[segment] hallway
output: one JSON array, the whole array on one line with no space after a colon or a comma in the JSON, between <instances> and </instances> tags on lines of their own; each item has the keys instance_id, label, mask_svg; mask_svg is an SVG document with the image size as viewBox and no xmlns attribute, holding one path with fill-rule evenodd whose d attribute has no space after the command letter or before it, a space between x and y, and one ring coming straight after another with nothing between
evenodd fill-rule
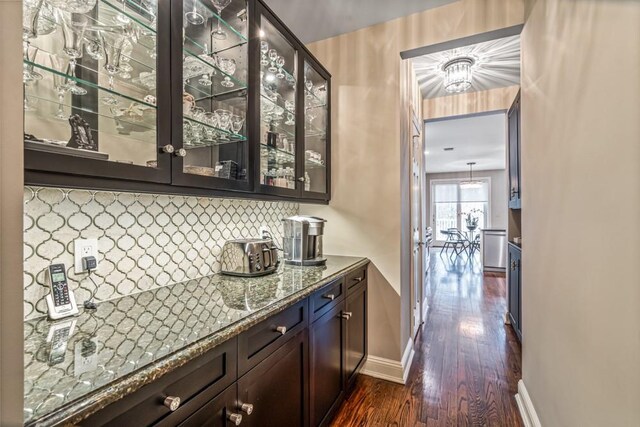
<instances>
[{"instance_id":1,"label":"hallway","mask_svg":"<svg viewBox=\"0 0 640 427\"><path fill-rule=\"evenodd\" d=\"M506 281L504 277L493 274L482 275L481 267L477 257L469 264L464 257L457 263L452 262L436 248L432 250L430 282L427 291L430 306L426 321L418 335L413 363L406 386L366 376L362 376L334 419L332 426L522 426L514 398L521 373L521 349L511 328L502 322L506 307Z\"/></svg>"}]
</instances>

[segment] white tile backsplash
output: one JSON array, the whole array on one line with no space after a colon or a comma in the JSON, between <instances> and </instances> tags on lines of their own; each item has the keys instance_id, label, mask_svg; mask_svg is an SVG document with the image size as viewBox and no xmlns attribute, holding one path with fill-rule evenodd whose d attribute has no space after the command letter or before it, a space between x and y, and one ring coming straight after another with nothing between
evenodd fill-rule
<instances>
[{"instance_id":1,"label":"white tile backsplash","mask_svg":"<svg viewBox=\"0 0 640 427\"><path fill-rule=\"evenodd\" d=\"M46 315L44 271L50 263L65 263L69 281L79 304L91 297L98 301L104 301L166 285L220 272L219 258L223 244L227 239L258 236L260 226L267 225L279 243L282 237L282 218L298 214L299 204L291 202L273 202L182 196L145 194L35 187L25 187L24 250L24 313L26 319ZM99 267L89 278L86 274L76 275L73 270L73 241L78 238L97 238L99 247Z\"/></svg>"}]
</instances>

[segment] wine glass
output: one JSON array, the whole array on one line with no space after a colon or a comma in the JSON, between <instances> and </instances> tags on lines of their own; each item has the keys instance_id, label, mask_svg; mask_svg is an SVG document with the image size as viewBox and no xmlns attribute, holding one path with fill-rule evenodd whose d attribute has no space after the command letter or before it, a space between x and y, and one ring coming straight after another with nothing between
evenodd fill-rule
<instances>
[{"instance_id":1,"label":"wine glass","mask_svg":"<svg viewBox=\"0 0 640 427\"><path fill-rule=\"evenodd\" d=\"M313 82L310 80L305 80L305 87L307 91L307 95L305 96L309 99L312 99L313 97L312 92L313 86Z\"/></svg>"},{"instance_id":2,"label":"wine glass","mask_svg":"<svg viewBox=\"0 0 640 427\"><path fill-rule=\"evenodd\" d=\"M261 58L260 63L263 67L269 65L269 61L267 57L267 54L269 50L269 46L267 42L263 40L263 41L260 42L260 46Z\"/></svg>"},{"instance_id":3,"label":"wine glass","mask_svg":"<svg viewBox=\"0 0 640 427\"><path fill-rule=\"evenodd\" d=\"M69 87L67 75L63 72L65 69L65 61L61 58L53 56L50 57L52 67L56 72L52 73L53 77L53 87L58 98L58 108L54 117L60 120L67 120L69 116L64 114L64 99Z\"/></svg>"},{"instance_id":4,"label":"wine glass","mask_svg":"<svg viewBox=\"0 0 640 427\"><path fill-rule=\"evenodd\" d=\"M226 132L220 134L220 141L228 141L228 138L226 134L229 130L231 122L231 114L229 111L222 109L218 109L214 111L218 119L218 128Z\"/></svg>"},{"instance_id":5,"label":"wine glass","mask_svg":"<svg viewBox=\"0 0 640 427\"><path fill-rule=\"evenodd\" d=\"M227 34L222 30L221 25L221 16L222 10L228 6L231 2L231 0L212 0L212 4L216 9L218 13L218 22L217 29L211 33L212 37L219 40L224 40L227 38Z\"/></svg>"},{"instance_id":6,"label":"wine glass","mask_svg":"<svg viewBox=\"0 0 640 427\"><path fill-rule=\"evenodd\" d=\"M278 57L278 52L274 49L270 49L268 52L268 57L270 61L270 65L268 69L271 73L274 73L278 71L278 70L275 65L276 61Z\"/></svg>"},{"instance_id":7,"label":"wine glass","mask_svg":"<svg viewBox=\"0 0 640 427\"><path fill-rule=\"evenodd\" d=\"M75 74L77 59L82 57L83 51L84 35L88 21L85 15L74 14L66 15L60 11L60 20L62 24L63 42L63 52L70 58L68 70L69 74L72 78L68 83L68 90L74 95L87 95L87 90L76 85Z\"/></svg>"},{"instance_id":8,"label":"wine glass","mask_svg":"<svg viewBox=\"0 0 640 427\"><path fill-rule=\"evenodd\" d=\"M204 16L197 11L197 1L193 0L193 7L191 11L185 13L185 18L190 24L195 25L199 25L204 24L205 20Z\"/></svg>"},{"instance_id":9,"label":"wine glass","mask_svg":"<svg viewBox=\"0 0 640 427\"><path fill-rule=\"evenodd\" d=\"M236 62L234 59L220 58L218 62L221 70L226 74L221 84L223 86L229 88L233 87L235 84L231 80L230 76L234 74L236 70Z\"/></svg>"},{"instance_id":10,"label":"wine glass","mask_svg":"<svg viewBox=\"0 0 640 427\"><path fill-rule=\"evenodd\" d=\"M109 76L108 80L109 90L114 91L114 77L120 70L122 59L122 52L127 42L126 38L122 33L107 31L103 31L101 34L102 42L104 49L105 59L104 68ZM100 100L105 104L110 105L117 105L119 101L113 94L109 93Z\"/></svg>"},{"instance_id":11,"label":"wine glass","mask_svg":"<svg viewBox=\"0 0 640 427\"><path fill-rule=\"evenodd\" d=\"M237 115L233 114L235 115L231 115L231 128L234 133L237 134L241 131L244 123L244 118L241 116Z\"/></svg>"},{"instance_id":12,"label":"wine glass","mask_svg":"<svg viewBox=\"0 0 640 427\"><path fill-rule=\"evenodd\" d=\"M276 76L277 78L282 79L286 76L285 75L283 71L283 67L285 63L285 60L283 56L278 56L275 62L278 69Z\"/></svg>"},{"instance_id":13,"label":"wine glass","mask_svg":"<svg viewBox=\"0 0 640 427\"><path fill-rule=\"evenodd\" d=\"M23 44L23 82L26 86L36 81L42 80L43 75L34 70L34 65L37 53L39 48L30 49L30 45L28 41L24 41ZM30 51L32 52L30 57Z\"/></svg>"},{"instance_id":14,"label":"wine glass","mask_svg":"<svg viewBox=\"0 0 640 427\"><path fill-rule=\"evenodd\" d=\"M42 0L23 0L23 39L25 40L39 36L51 34L57 27L57 19L54 8L49 3Z\"/></svg>"}]
</instances>

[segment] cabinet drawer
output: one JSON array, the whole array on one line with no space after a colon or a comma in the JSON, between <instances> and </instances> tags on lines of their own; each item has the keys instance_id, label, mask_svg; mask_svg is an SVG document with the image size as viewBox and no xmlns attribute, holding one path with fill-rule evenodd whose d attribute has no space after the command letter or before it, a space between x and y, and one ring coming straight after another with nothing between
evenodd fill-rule
<instances>
[{"instance_id":1,"label":"cabinet drawer","mask_svg":"<svg viewBox=\"0 0 640 427\"><path fill-rule=\"evenodd\" d=\"M276 350L298 332L306 327L308 322L307 305L307 298L291 307L265 320L239 335L238 340L238 371L239 377L255 366Z\"/></svg>"},{"instance_id":2,"label":"cabinet drawer","mask_svg":"<svg viewBox=\"0 0 640 427\"><path fill-rule=\"evenodd\" d=\"M82 426L146 426L160 422L164 425L173 425L189 416L205 402L218 394L234 382L237 377L237 342L235 337L160 378L98 412L82 422ZM163 403L168 396L177 397L181 400L178 409L173 412ZM168 424L162 421L172 419Z\"/></svg>"},{"instance_id":3,"label":"cabinet drawer","mask_svg":"<svg viewBox=\"0 0 640 427\"><path fill-rule=\"evenodd\" d=\"M309 297L309 310L311 314L311 321L314 321L328 311L337 304L344 298L344 278L341 278L323 287Z\"/></svg>"},{"instance_id":4,"label":"cabinet drawer","mask_svg":"<svg viewBox=\"0 0 640 427\"><path fill-rule=\"evenodd\" d=\"M363 281L367 279L367 266L364 266L346 275L346 281L348 289L350 289L354 286Z\"/></svg>"}]
</instances>

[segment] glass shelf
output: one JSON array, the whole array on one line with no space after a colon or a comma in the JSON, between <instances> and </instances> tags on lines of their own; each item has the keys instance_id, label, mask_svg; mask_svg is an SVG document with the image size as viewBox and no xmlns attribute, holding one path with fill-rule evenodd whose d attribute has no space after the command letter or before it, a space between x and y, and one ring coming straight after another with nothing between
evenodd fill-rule
<instances>
[{"instance_id":1,"label":"glass shelf","mask_svg":"<svg viewBox=\"0 0 640 427\"><path fill-rule=\"evenodd\" d=\"M305 168L308 169L326 168L326 165L317 161L309 160L311 159L306 159L305 162Z\"/></svg>"},{"instance_id":2,"label":"glass shelf","mask_svg":"<svg viewBox=\"0 0 640 427\"><path fill-rule=\"evenodd\" d=\"M240 134L235 133L215 127L200 121L187 116L183 116L183 120L187 122L192 125L195 124L203 127L204 130L210 130L218 134L224 135L230 141L219 142L221 141L212 141L208 144L205 144L206 146L221 145L229 143L243 142L248 141L246 137ZM185 143L186 146L186 140Z\"/></svg>"},{"instance_id":3,"label":"glass shelf","mask_svg":"<svg viewBox=\"0 0 640 427\"><path fill-rule=\"evenodd\" d=\"M307 110L317 108L327 108L326 100L321 99L314 93L305 88L305 107Z\"/></svg>"},{"instance_id":4,"label":"glass shelf","mask_svg":"<svg viewBox=\"0 0 640 427\"><path fill-rule=\"evenodd\" d=\"M206 86L201 85L194 90L205 94L204 97L211 97L246 89L247 86L246 82L241 81L235 77L224 72L211 62L204 59L202 55L198 55L188 51L185 49L184 51L187 56L183 62L183 80L188 81L187 86L194 88L195 84L191 80L200 78L208 73L213 83L209 88L216 88L219 90L206 90ZM220 84L226 77L233 83L234 87L225 87Z\"/></svg>"},{"instance_id":5,"label":"glass shelf","mask_svg":"<svg viewBox=\"0 0 640 427\"><path fill-rule=\"evenodd\" d=\"M269 160L274 161L279 164L295 164L295 154L293 153L264 144L260 143L261 153L262 156L266 156Z\"/></svg>"},{"instance_id":6,"label":"glass shelf","mask_svg":"<svg viewBox=\"0 0 640 427\"><path fill-rule=\"evenodd\" d=\"M50 74L59 76L66 79L74 82L81 87L96 89L103 92L108 93L118 98L142 105L150 108L157 109L156 106L145 101L119 92L86 80L81 79L79 78L34 62L24 60L24 64L30 65L39 70L44 71Z\"/></svg>"}]
</instances>

